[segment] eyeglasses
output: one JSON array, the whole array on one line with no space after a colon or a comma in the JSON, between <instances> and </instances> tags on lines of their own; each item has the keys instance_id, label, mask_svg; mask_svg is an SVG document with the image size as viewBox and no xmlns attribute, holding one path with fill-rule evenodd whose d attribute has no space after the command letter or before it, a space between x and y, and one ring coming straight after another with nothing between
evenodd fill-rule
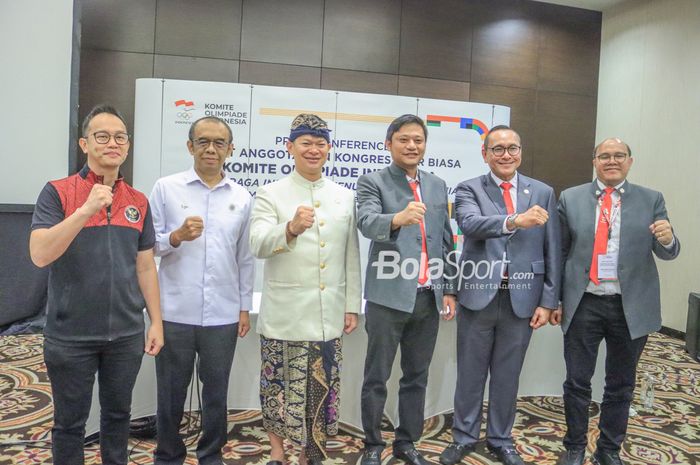
<instances>
[{"instance_id":1,"label":"eyeglasses","mask_svg":"<svg viewBox=\"0 0 700 465\"><path fill-rule=\"evenodd\" d=\"M99 144L106 144L113 138L117 145L124 145L128 143L130 139L130 135L126 133L117 133L113 135L105 131L99 131L92 134L95 140Z\"/></svg>"},{"instance_id":2,"label":"eyeglasses","mask_svg":"<svg viewBox=\"0 0 700 465\"><path fill-rule=\"evenodd\" d=\"M619 152L613 154L605 153L595 156L594 158L603 163L607 163L613 160L619 163L624 162L627 158L629 154Z\"/></svg>"},{"instance_id":3,"label":"eyeglasses","mask_svg":"<svg viewBox=\"0 0 700 465\"><path fill-rule=\"evenodd\" d=\"M218 150L222 150L228 147L229 143L222 139L211 140L204 138L199 138L201 139L191 140L194 146L199 149L206 149L213 143L214 147Z\"/></svg>"},{"instance_id":4,"label":"eyeglasses","mask_svg":"<svg viewBox=\"0 0 700 465\"><path fill-rule=\"evenodd\" d=\"M489 150L497 157L503 157L507 150L509 155L514 156L512 157L519 155L521 151L521 146L515 145L511 145L507 147L508 148L499 145L492 147L488 147L488 151Z\"/></svg>"}]
</instances>

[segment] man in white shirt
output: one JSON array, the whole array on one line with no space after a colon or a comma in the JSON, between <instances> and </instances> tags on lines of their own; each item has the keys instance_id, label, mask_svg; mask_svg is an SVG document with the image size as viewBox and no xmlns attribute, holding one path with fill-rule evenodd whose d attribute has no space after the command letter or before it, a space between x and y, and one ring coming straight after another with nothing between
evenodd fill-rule
<instances>
[{"instance_id":1,"label":"man in white shirt","mask_svg":"<svg viewBox=\"0 0 700 465\"><path fill-rule=\"evenodd\" d=\"M202 433L197 446L198 462L203 465L222 464L221 448L226 444L228 383L237 337L245 337L250 327L248 312L252 305L254 277L254 259L248 245L249 217L252 199L245 189L226 177L223 171L224 160L234 151L231 128L224 121L215 117L204 117L191 124L187 146L194 163L190 170L159 179L156 183L150 198L156 236L156 254L161 257L159 272L165 336L169 347L156 358L158 400L157 419L158 441L154 456L156 465L181 465L188 454L179 432L184 406L195 363L202 386Z\"/></svg>"}]
</instances>

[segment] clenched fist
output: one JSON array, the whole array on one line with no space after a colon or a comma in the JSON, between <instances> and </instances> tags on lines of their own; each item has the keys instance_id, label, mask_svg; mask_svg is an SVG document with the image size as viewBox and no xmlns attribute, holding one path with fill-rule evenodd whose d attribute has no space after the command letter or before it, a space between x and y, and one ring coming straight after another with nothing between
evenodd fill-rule
<instances>
[{"instance_id":1,"label":"clenched fist","mask_svg":"<svg viewBox=\"0 0 700 465\"><path fill-rule=\"evenodd\" d=\"M651 232L655 237L658 242L665 246L669 246L673 239L673 232L669 221L665 220L657 220L649 227Z\"/></svg>"},{"instance_id":2,"label":"clenched fist","mask_svg":"<svg viewBox=\"0 0 700 465\"><path fill-rule=\"evenodd\" d=\"M112 188L109 186L101 184L94 184L86 201L81 208L84 209L85 213L91 217L102 209L111 205L113 199Z\"/></svg>"},{"instance_id":3,"label":"clenched fist","mask_svg":"<svg viewBox=\"0 0 700 465\"><path fill-rule=\"evenodd\" d=\"M405 209L395 214L392 220L392 226L395 230L400 227L419 223L423 220L426 210L425 204L421 202L410 201Z\"/></svg>"},{"instance_id":4,"label":"clenched fist","mask_svg":"<svg viewBox=\"0 0 700 465\"><path fill-rule=\"evenodd\" d=\"M301 205L297 209L294 216L287 226L289 233L295 237L302 234L314 224L315 214L313 207Z\"/></svg>"},{"instance_id":5,"label":"clenched fist","mask_svg":"<svg viewBox=\"0 0 700 465\"><path fill-rule=\"evenodd\" d=\"M525 212L517 215L514 222L516 227L526 229L544 225L548 221L549 217L548 212L538 205L534 205Z\"/></svg>"},{"instance_id":6,"label":"clenched fist","mask_svg":"<svg viewBox=\"0 0 700 465\"><path fill-rule=\"evenodd\" d=\"M198 216L190 216L185 219L181 227L171 233L170 238L170 242L173 247L177 247L184 241L191 241L196 239L201 236L204 228L203 219Z\"/></svg>"}]
</instances>

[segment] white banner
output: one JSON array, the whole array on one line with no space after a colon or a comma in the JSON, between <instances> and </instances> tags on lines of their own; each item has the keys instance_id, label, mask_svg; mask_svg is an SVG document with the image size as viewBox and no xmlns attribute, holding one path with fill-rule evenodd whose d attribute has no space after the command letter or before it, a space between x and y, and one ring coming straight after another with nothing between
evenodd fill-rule
<instances>
[{"instance_id":1,"label":"white banner","mask_svg":"<svg viewBox=\"0 0 700 465\"><path fill-rule=\"evenodd\" d=\"M254 194L259 186L287 176L293 169L293 159L284 147L291 122L298 113L314 113L326 120L331 130L332 149L323 171L327 177L354 191L359 175L386 167L391 163L391 155L384 145L387 128L392 120L405 113L416 114L425 120L428 127L427 149L421 168L437 175L446 181L449 191L450 210L454 199L454 189L459 182L479 175L487 171L481 155L482 138L492 126L509 123L510 108L488 104L398 96L228 83L150 79L137 79L136 84L136 101L134 149L134 187L149 195L156 180L160 177L189 169L193 162L186 145L190 123L204 116L217 116L228 122L233 132L235 150L223 167L227 175ZM361 244L362 269L365 269L369 241L362 239ZM453 220L457 250L461 250L462 236ZM257 273L255 291L262 288L262 273Z\"/></svg>"},{"instance_id":2,"label":"white banner","mask_svg":"<svg viewBox=\"0 0 700 465\"><path fill-rule=\"evenodd\" d=\"M226 174L254 194L258 186L288 175L293 168L293 158L286 152L285 143L292 119L301 112L314 113L325 119L331 128L332 148L324 172L327 177L354 190L359 175L388 166L392 159L384 145L386 130L393 118L405 113L417 114L427 122L429 133L426 155L421 168L439 176L446 181L452 198L453 189L461 181L484 173L486 169L480 151L485 132L496 124L509 124L510 108L496 105L398 96L226 83L151 79L138 79L136 87L136 103L134 161L134 186L148 194L157 178L188 169L193 163L186 146L190 124L202 116L217 116L227 121L233 130L235 151L224 167Z\"/></svg>"}]
</instances>

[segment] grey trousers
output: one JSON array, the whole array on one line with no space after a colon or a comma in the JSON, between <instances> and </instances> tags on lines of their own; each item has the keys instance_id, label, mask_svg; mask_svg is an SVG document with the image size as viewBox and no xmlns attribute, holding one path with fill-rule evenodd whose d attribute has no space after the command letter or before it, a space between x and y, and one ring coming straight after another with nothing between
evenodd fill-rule
<instances>
[{"instance_id":1,"label":"grey trousers","mask_svg":"<svg viewBox=\"0 0 700 465\"><path fill-rule=\"evenodd\" d=\"M453 438L455 442L462 444L474 444L479 438L482 416L482 406L487 375L490 374L487 428L487 442L496 448L513 444L511 430L514 423L520 372L532 332L529 324L530 318L519 318L513 313L508 290L499 290L493 300L482 311L473 311L459 305L457 317L457 355L458 371L454 405Z\"/></svg>"},{"instance_id":2,"label":"grey trousers","mask_svg":"<svg viewBox=\"0 0 700 465\"><path fill-rule=\"evenodd\" d=\"M386 444L381 437L381 425L387 394L386 382L390 376L393 363L399 346L401 350L401 365L402 373L399 390L399 424L395 430L394 450L401 450L409 447L421 437L423 430L425 396L429 368L438 334L439 314L436 309L434 293L429 291L417 293L415 308L412 313L403 312L367 301L365 310L368 345L365 363L361 400L362 420L365 437L365 447L383 449Z\"/></svg>"},{"instance_id":3,"label":"grey trousers","mask_svg":"<svg viewBox=\"0 0 700 465\"><path fill-rule=\"evenodd\" d=\"M238 324L205 327L164 321L164 334L166 343L156 358L157 392L157 423L158 437L154 457L155 465L182 465L185 459L187 451L179 432L188 388L192 378L195 356L199 354L198 365L199 378L202 383L202 433L197 446L198 462L203 465L222 463L221 450L227 440L227 400L229 379L237 338Z\"/></svg>"}]
</instances>

